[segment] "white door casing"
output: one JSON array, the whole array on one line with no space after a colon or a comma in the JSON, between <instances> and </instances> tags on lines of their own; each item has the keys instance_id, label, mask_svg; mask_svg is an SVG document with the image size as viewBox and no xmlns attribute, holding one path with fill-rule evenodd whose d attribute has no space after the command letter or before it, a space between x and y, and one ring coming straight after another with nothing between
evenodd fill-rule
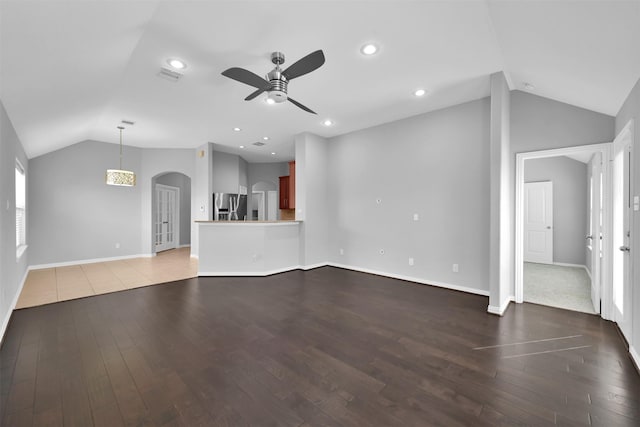
<instances>
[{"instance_id":1,"label":"white door casing","mask_svg":"<svg viewBox=\"0 0 640 427\"><path fill-rule=\"evenodd\" d=\"M579 146L560 148L530 152L516 154L516 199L515 208L516 212L515 219L516 224L515 231L515 303L522 303L524 294L523 290L524 234L524 200L525 196L524 185L525 160L571 155L575 154L598 153L602 156L602 169L603 187L602 199L603 215L601 232L602 242L600 285L601 317L607 320L612 320L611 307L611 231L610 172L609 167L612 143L599 143Z\"/></svg>"},{"instance_id":2,"label":"white door casing","mask_svg":"<svg viewBox=\"0 0 640 427\"><path fill-rule=\"evenodd\" d=\"M586 237L587 245L587 253L590 259L591 269L591 298L594 309L596 313L600 313L602 257L602 240L603 236L602 229L603 210L602 208L603 194L602 157L601 153L595 153L592 160L591 165L589 229Z\"/></svg>"},{"instance_id":3,"label":"white door casing","mask_svg":"<svg viewBox=\"0 0 640 427\"><path fill-rule=\"evenodd\" d=\"M630 341L631 335L632 321L631 316L632 292L630 270L630 250L631 240L630 229L631 199L630 194L631 172L631 148L632 128L628 125L614 140L612 149L611 164L612 240L612 309L613 317L625 337Z\"/></svg>"},{"instance_id":4,"label":"white door casing","mask_svg":"<svg viewBox=\"0 0 640 427\"><path fill-rule=\"evenodd\" d=\"M277 191L267 191L267 220L272 221L277 220L278 200L278 196Z\"/></svg>"},{"instance_id":5,"label":"white door casing","mask_svg":"<svg viewBox=\"0 0 640 427\"><path fill-rule=\"evenodd\" d=\"M156 184L155 193L156 197L156 201L154 209L154 234L155 252L176 248L178 246L179 238L179 188Z\"/></svg>"},{"instance_id":6,"label":"white door casing","mask_svg":"<svg viewBox=\"0 0 640 427\"><path fill-rule=\"evenodd\" d=\"M551 181L524 183L524 261L529 262L553 264L553 185Z\"/></svg>"}]
</instances>

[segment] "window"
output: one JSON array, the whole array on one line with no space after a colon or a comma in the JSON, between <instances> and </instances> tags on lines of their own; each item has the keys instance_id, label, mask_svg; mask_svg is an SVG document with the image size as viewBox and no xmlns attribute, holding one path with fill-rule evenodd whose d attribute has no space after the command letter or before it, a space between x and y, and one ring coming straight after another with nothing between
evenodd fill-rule
<instances>
[{"instance_id":1,"label":"window","mask_svg":"<svg viewBox=\"0 0 640 427\"><path fill-rule=\"evenodd\" d=\"M20 162L16 160L15 175L16 205L16 243L17 257L20 257L26 248L26 182L25 171Z\"/></svg>"}]
</instances>

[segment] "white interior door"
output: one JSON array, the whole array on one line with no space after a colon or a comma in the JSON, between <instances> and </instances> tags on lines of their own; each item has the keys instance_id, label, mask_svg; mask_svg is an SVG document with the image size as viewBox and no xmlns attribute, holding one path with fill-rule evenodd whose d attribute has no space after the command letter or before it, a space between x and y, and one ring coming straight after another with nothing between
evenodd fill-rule
<instances>
[{"instance_id":1,"label":"white interior door","mask_svg":"<svg viewBox=\"0 0 640 427\"><path fill-rule=\"evenodd\" d=\"M591 267L591 298L594 309L596 313L600 313L602 256L602 237L603 215L603 206L602 208L603 194L602 157L601 153L595 153L591 163L591 176L589 188L590 192L589 196L590 200L589 213L589 231L586 237L587 241L587 255L589 256Z\"/></svg>"},{"instance_id":2,"label":"white interior door","mask_svg":"<svg viewBox=\"0 0 640 427\"><path fill-rule=\"evenodd\" d=\"M154 213L155 250L158 252L178 247L179 221L179 188L156 184L156 203Z\"/></svg>"},{"instance_id":3,"label":"white interior door","mask_svg":"<svg viewBox=\"0 0 640 427\"><path fill-rule=\"evenodd\" d=\"M553 187L551 181L540 182L524 183L524 246L523 257L525 262L545 263L549 264L553 263Z\"/></svg>"},{"instance_id":4,"label":"white interior door","mask_svg":"<svg viewBox=\"0 0 640 427\"><path fill-rule=\"evenodd\" d=\"M613 143L612 164L612 253L612 285L613 317L627 339L631 339L631 303L632 297L631 293L630 266L630 206L631 150L631 136L629 132L622 132Z\"/></svg>"},{"instance_id":5,"label":"white interior door","mask_svg":"<svg viewBox=\"0 0 640 427\"><path fill-rule=\"evenodd\" d=\"M278 198L277 191L267 191L267 220L272 221L277 220Z\"/></svg>"}]
</instances>

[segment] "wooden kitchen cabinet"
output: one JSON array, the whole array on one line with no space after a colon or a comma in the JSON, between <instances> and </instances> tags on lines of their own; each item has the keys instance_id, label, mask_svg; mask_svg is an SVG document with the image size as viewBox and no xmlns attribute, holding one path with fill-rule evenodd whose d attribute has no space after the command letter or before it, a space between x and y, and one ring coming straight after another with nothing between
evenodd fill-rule
<instances>
[{"instance_id":1,"label":"wooden kitchen cabinet","mask_svg":"<svg viewBox=\"0 0 640 427\"><path fill-rule=\"evenodd\" d=\"M280 209L295 209L295 161L291 161L293 162L289 162L289 176L283 176L279 177L279 205Z\"/></svg>"}]
</instances>

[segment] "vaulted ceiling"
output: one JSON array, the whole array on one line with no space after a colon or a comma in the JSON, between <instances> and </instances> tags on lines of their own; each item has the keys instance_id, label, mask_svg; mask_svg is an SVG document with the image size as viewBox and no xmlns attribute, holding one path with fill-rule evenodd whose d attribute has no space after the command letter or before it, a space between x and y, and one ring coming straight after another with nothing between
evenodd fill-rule
<instances>
[{"instance_id":1,"label":"vaulted ceiling","mask_svg":"<svg viewBox=\"0 0 640 427\"><path fill-rule=\"evenodd\" d=\"M329 137L488 96L490 74L503 69L512 88L615 116L640 74L640 1L169 1L39 1L0 1L0 98L30 158L88 139L118 142L117 127L123 119L136 122L125 130L124 143L141 147L193 148L211 141L254 162L284 160L293 157L293 135L306 131ZM320 69L290 82L289 95L319 113L311 115L288 103L267 106L262 96L248 102L243 100L253 89L219 74L230 66L242 67L264 76L272 67L270 52L281 51L286 55L285 67L318 48L323 50L327 61ZM180 58L188 65L178 83L157 76L169 58ZM380 47L377 54L366 58L359 49L369 41ZM418 87L428 90L423 98L412 95ZM250 145L269 136L264 147ZM323 126L324 119L332 119L334 126Z\"/></svg>"}]
</instances>

